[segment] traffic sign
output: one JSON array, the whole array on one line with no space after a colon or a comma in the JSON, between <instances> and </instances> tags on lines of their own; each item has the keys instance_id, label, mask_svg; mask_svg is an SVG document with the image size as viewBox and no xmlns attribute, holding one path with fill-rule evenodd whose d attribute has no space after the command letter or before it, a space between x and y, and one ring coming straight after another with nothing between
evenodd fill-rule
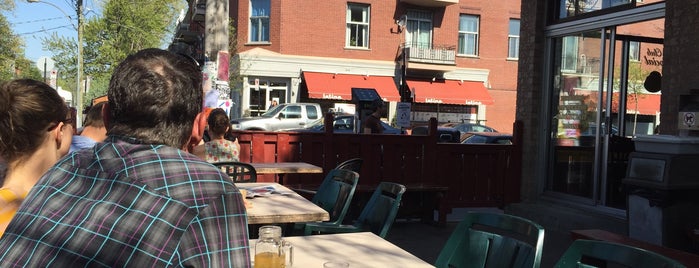
<instances>
[{"instance_id":1,"label":"traffic sign","mask_svg":"<svg viewBox=\"0 0 699 268\"><path fill-rule=\"evenodd\" d=\"M396 125L400 127L410 127L410 123L411 119L410 114L411 107L411 103L407 102L398 102L396 108Z\"/></svg>"}]
</instances>

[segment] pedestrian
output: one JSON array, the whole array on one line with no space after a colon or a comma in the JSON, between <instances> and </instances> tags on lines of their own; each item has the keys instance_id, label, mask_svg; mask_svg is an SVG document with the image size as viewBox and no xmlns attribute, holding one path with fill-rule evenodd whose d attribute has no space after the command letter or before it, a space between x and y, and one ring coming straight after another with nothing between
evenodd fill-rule
<instances>
[{"instance_id":1,"label":"pedestrian","mask_svg":"<svg viewBox=\"0 0 699 268\"><path fill-rule=\"evenodd\" d=\"M380 119L383 113L384 107L384 102L380 99L376 99L371 103L372 113L365 117L362 123L362 132L366 134L379 134L383 133L383 127Z\"/></svg>"},{"instance_id":2,"label":"pedestrian","mask_svg":"<svg viewBox=\"0 0 699 268\"><path fill-rule=\"evenodd\" d=\"M46 173L29 194L0 241L0 257L3 266L16 267L250 267L246 213L240 192L227 176L212 165L185 151L201 139L198 117L203 105L202 73L188 58L160 49L144 49L128 57L115 68L108 86L108 102L104 110L104 120L107 127L107 139L90 150L82 150L69 154Z\"/></svg>"},{"instance_id":3,"label":"pedestrian","mask_svg":"<svg viewBox=\"0 0 699 268\"><path fill-rule=\"evenodd\" d=\"M85 116L85 118L81 132L77 135L73 136L70 148L70 152L76 151L82 149L92 148L96 143L105 140L107 131L102 118L102 110L106 102L101 102L91 106Z\"/></svg>"},{"instance_id":4,"label":"pedestrian","mask_svg":"<svg viewBox=\"0 0 699 268\"><path fill-rule=\"evenodd\" d=\"M194 151L194 154L202 156L206 161L211 163L222 162L235 162L239 161L240 146L237 139L234 137L230 140L226 138L227 134L230 130L230 121L224 109L216 108L211 111L207 121L208 125L208 133L211 138L210 141L198 146Z\"/></svg>"},{"instance_id":5,"label":"pedestrian","mask_svg":"<svg viewBox=\"0 0 699 268\"><path fill-rule=\"evenodd\" d=\"M43 82L27 79L6 81L0 85L0 158L4 175L0 179L0 235L1 236L30 190L47 170L62 157L68 153L71 139L73 134L72 119L70 111L56 90Z\"/></svg>"}]
</instances>

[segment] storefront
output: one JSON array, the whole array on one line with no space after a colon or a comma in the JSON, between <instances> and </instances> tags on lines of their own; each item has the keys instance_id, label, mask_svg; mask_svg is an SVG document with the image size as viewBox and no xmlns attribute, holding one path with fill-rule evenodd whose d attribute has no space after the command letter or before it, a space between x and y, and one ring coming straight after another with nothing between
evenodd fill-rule
<instances>
[{"instance_id":1,"label":"storefront","mask_svg":"<svg viewBox=\"0 0 699 268\"><path fill-rule=\"evenodd\" d=\"M552 231L568 232L572 229L598 228L623 233L627 231L627 192L622 181L626 175L629 154L634 150L633 137L652 134L659 129L670 134L676 127L676 95L689 94L688 90L678 89L680 77L668 78L669 62L680 61L669 57L668 51L682 51L680 42L667 42L666 1L602 1L538 0L522 6L522 37L518 81L517 120L522 121L524 126L523 169L522 196L526 201L506 208L509 212L534 219ZM662 86L650 86L647 79L654 72L662 76ZM694 32L684 22L674 34Z\"/></svg>"}]
</instances>

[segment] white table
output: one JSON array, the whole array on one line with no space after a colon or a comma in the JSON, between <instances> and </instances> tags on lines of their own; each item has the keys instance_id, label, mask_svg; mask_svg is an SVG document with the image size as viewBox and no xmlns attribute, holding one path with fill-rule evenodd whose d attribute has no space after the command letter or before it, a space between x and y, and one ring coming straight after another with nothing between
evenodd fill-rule
<instances>
[{"instance_id":1,"label":"white table","mask_svg":"<svg viewBox=\"0 0 699 268\"><path fill-rule=\"evenodd\" d=\"M291 242L294 248L294 260L293 267L321 267L324 262L331 260L342 260L350 263L350 268L366 267L366 268L389 267L408 267L412 268L427 267L435 267L382 238L370 232L361 232L359 233L352 233L319 235L284 237L285 240ZM252 259L254 260L254 247L256 240L250 241Z\"/></svg>"},{"instance_id":2,"label":"white table","mask_svg":"<svg viewBox=\"0 0 699 268\"><path fill-rule=\"evenodd\" d=\"M277 183L236 183L236 186L242 189L267 185L271 185L283 194L273 194L246 199L248 205L246 205L248 224L266 224L287 223L325 221L329 220L329 213L292 190Z\"/></svg>"}]
</instances>

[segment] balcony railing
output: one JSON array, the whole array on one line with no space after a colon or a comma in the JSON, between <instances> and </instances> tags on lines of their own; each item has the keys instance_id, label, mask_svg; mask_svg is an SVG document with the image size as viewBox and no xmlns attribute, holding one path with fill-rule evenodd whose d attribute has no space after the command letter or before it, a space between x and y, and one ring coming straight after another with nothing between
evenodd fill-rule
<instances>
[{"instance_id":1,"label":"balcony railing","mask_svg":"<svg viewBox=\"0 0 699 268\"><path fill-rule=\"evenodd\" d=\"M456 51L453 46L439 45L425 46L427 45L414 44L406 43L404 46L405 55L407 55L407 60L410 62L415 62L432 64L451 65L455 65L455 61Z\"/></svg>"}]
</instances>

